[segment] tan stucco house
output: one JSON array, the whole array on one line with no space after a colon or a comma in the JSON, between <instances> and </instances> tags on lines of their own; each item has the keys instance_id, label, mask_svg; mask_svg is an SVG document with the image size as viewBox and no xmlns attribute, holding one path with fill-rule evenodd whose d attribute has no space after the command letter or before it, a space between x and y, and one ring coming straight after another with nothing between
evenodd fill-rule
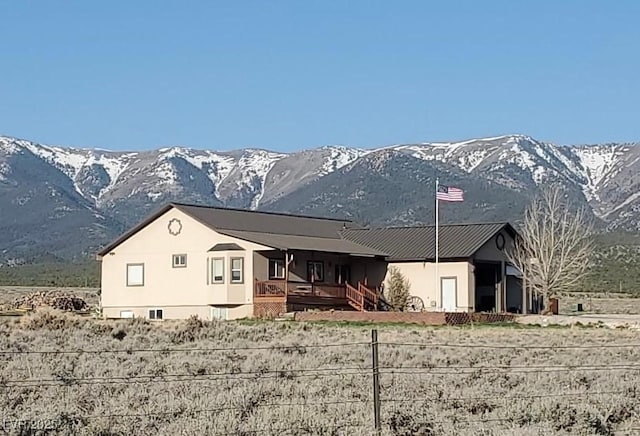
<instances>
[{"instance_id":1,"label":"tan stucco house","mask_svg":"<svg viewBox=\"0 0 640 436\"><path fill-rule=\"evenodd\" d=\"M380 287L386 273L386 253L345 239L341 234L342 230L359 227L350 221L172 203L161 209L102 250L98 256L102 263L101 305L104 316L110 318L143 317L154 319L175 319L196 315L203 319L233 319L255 316L272 316L292 310L304 310L308 308L373 309L377 304L375 290Z\"/></svg>"},{"instance_id":2,"label":"tan stucco house","mask_svg":"<svg viewBox=\"0 0 640 436\"><path fill-rule=\"evenodd\" d=\"M409 227L366 229L350 221L285 214L170 203L97 253L102 265L101 301L103 316L109 318L142 317L152 319L179 319L194 315L204 319L235 319L247 317L271 317L290 311L313 309L359 310L386 310L384 290L389 264L397 266L410 282L412 299L418 310L457 311L491 311L520 310L522 298L518 278L509 276L503 248L513 240L515 232L509 224L486 224L440 227L440 292L436 292L433 257L433 227Z\"/></svg>"}]
</instances>

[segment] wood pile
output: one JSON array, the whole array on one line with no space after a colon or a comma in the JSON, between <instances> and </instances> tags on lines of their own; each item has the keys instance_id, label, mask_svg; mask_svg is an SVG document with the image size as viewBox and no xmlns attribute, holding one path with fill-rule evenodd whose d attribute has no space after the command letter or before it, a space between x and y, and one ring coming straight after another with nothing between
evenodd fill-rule
<instances>
[{"instance_id":1,"label":"wood pile","mask_svg":"<svg viewBox=\"0 0 640 436\"><path fill-rule=\"evenodd\" d=\"M6 305L6 309L21 309L32 310L41 307L51 307L59 310L70 311L81 311L89 308L85 300L70 293L64 291L54 290L42 291L35 292L19 297L12 302Z\"/></svg>"}]
</instances>

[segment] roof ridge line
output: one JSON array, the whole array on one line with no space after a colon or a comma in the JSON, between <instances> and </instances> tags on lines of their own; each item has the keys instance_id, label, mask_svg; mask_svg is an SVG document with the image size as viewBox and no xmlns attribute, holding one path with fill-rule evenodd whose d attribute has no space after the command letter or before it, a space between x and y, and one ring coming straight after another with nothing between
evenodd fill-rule
<instances>
[{"instance_id":1,"label":"roof ridge line","mask_svg":"<svg viewBox=\"0 0 640 436\"><path fill-rule=\"evenodd\" d=\"M392 229L402 229L409 228L407 229L428 228L434 228L436 224L425 224L421 225L397 226L383 226L379 227L359 228L349 228L341 230L342 231L348 230L361 231L381 230ZM438 227L448 227L480 225L506 225L510 223L507 221L493 221L491 222L481 222L459 223L443 224L439 224Z\"/></svg>"},{"instance_id":2,"label":"roof ridge line","mask_svg":"<svg viewBox=\"0 0 640 436\"><path fill-rule=\"evenodd\" d=\"M238 208L233 208L218 206L211 206L199 204L194 204L175 202L171 202L168 204L177 208L184 207L193 207L209 209L241 212L272 215L279 216L313 219L341 222L348 222L353 223L353 221L345 218L336 218L308 215L296 214L284 212L253 210Z\"/></svg>"},{"instance_id":3,"label":"roof ridge line","mask_svg":"<svg viewBox=\"0 0 640 436\"><path fill-rule=\"evenodd\" d=\"M336 239L338 240L345 239L340 232L345 230L340 230L336 232L336 236L335 238L320 236L310 236L302 234L292 233L282 233L266 232L251 230L242 230L222 228L217 228L214 230L220 233L231 232L254 233L262 234L267 235L291 236L320 239L330 239L328 240Z\"/></svg>"}]
</instances>

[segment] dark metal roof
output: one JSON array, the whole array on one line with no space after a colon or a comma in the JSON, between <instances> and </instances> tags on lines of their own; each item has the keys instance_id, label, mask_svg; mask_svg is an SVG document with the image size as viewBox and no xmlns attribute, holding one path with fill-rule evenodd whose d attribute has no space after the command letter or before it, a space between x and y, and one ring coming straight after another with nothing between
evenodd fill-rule
<instances>
[{"instance_id":1,"label":"dark metal roof","mask_svg":"<svg viewBox=\"0 0 640 436\"><path fill-rule=\"evenodd\" d=\"M384 256L383 252L370 247L361 246L354 242L343 239L340 232L345 229L362 227L348 220L325 218L279 213L254 211L182 204L178 203L170 203L155 212L100 251L97 255L102 256L107 254L129 238L171 209L176 208L210 228L221 233L274 248L325 251L340 253L351 253L355 255L376 256Z\"/></svg>"},{"instance_id":2,"label":"dark metal roof","mask_svg":"<svg viewBox=\"0 0 640 436\"><path fill-rule=\"evenodd\" d=\"M168 211L175 207L210 228L223 234L277 249L302 250L342 253L360 256L385 256L390 260L405 261L435 259L435 230L434 226L408 227L395 227L375 229L365 229L350 221L288 214L231 209L171 203L163 207L100 251L98 255L103 256ZM469 258L492 237L504 228L514 236L516 232L509 223L483 223L478 224L440 225L440 244L439 255L441 259ZM235 244L217 244L212 250L222 245L237 245Z\"/></svg>"},{"instance_id":3,"label":"dark metal roof","mask_svg":"<svg viewBox=\"0 0 640 436\"><path fill-rule=\"evenodd\" d=\"M372 229L347 229L341 233L345 238L362 245L385 251L389 255L388 260L402 261L435 260L435 226L420 226L418 227L396 227ZM445 225L439 226L439 258L446 259L471 258L483 245L500 231L505 228L512 236L516 232L509 223L482 223L480 224L467 224Z\"/></svg>"},{"instance_id":4,"label":"dark metal roof","mask_svg":"<svg viewBox=\"0 0 640 436\"><path fill-rule=\"evenodd\" d=\"M207 250L210 252L219 251L244 251L244 249L238 245L234 243L221 243L214 245L211 249Z\"/></svg>"},{"instance_id":5,"label":"dark metal roof","mask_svg":"<svg viewBox=\"0 0 640 436\"><path fill-rule=\"evenodd\" d=\"M348 254L355 256L372 257L387 257L384 251L362 245L346 239L336 238L323 238L306 236L292 235L226 230L218 230L219 233L273 248L284 250L297 250L327 252L331 253Z\"/></svg>"},{"instance_id":6,"label":"dark metal roof","mask_svg":"<svg viewBox=\"0 0 640 436\"><path fill-rule=\"evenodd\" d=\"M178 204L174 203L173 206L204 224L216 230L231 230L288 235L294 235L327 238L340 238L340 231L346 228L362 228L349 220L344 220L304 216L280 213L253 211Z\"/></svg>"}]
</instances>

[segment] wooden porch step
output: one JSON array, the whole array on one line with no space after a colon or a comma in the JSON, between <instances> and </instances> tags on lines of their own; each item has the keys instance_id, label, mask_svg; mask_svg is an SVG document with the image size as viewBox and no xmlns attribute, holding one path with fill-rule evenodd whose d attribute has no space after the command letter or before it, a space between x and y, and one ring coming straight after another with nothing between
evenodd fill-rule
<instances>
[{"instance_id":1,"label":"wooden porch step","mask_svg":"<svg viewBox=\"0 0 640 436\"><path fill-rule=\"evenodd\" d=\"M363 312L364 310L361 305L352 300L348 299L347 301L349 305L355 309L355 310Z\"/></svg>"},{"instance_id":2,"label":"wooden porch step","mask_svg":"<svg viewBox=\"0 0 640 436\"><path fill-rule=\"evenodd\" d=\"M359 282L357 288L348 284L346 286L346 295L349 305L353 307L355 310L362 311L374 311L378 310L378 294Z\"/></svg>"}]
</instances>

